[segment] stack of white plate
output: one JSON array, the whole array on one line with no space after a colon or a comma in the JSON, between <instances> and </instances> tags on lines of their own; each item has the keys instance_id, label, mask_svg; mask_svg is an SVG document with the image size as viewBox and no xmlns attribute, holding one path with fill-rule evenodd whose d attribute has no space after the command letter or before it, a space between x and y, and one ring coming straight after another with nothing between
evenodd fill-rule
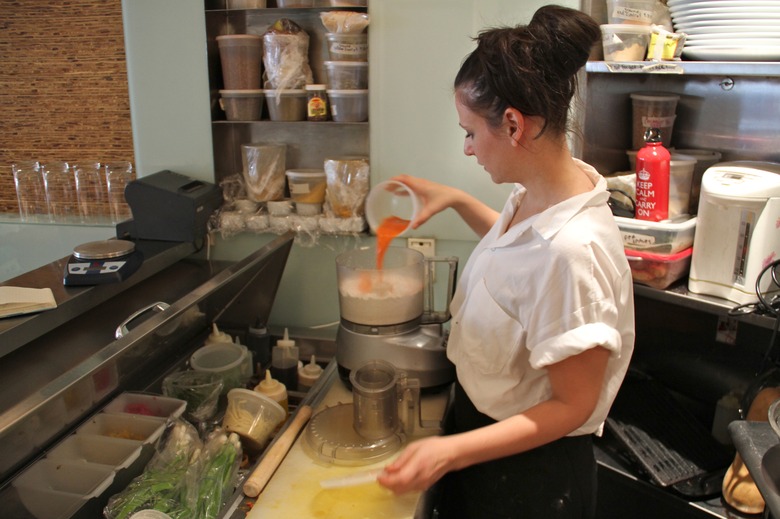
<instances>
[{"instance_id":1,"label":"stack of white plate","mask_svg":"<svg viewBox=\"0 0 780 519\"><path fill-rule=\"evenodd\" d=\"M682 54L689 59L721 61L773 61L780 60L780 0L668 0L668 5L676 32L685 32L688 36Z\"/></svg>"}]
</instances>

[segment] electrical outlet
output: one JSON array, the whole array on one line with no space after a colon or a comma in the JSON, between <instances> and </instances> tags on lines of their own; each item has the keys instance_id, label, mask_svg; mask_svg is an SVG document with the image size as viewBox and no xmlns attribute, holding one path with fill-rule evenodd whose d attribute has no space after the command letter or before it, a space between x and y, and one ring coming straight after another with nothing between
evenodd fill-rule
<instances>
[{"instance_id":1,"label":"electrical outlet","mask_svg":"<svg viewBox=\"0 0 780 519\"><path fill-rule=\"evenodd\" d=\"M426 257L431 257L435 256L435 238L407 238L407 247L411 249L416 250L422 253Z\"/></svg>"}]
</instances>

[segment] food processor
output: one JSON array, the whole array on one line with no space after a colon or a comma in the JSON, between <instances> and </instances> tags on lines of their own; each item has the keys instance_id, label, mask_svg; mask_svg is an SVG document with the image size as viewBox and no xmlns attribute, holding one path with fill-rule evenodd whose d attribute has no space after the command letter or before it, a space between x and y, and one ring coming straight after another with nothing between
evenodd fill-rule
<instances>
[{"instance_id":1,"label":"food processor","mask_svg":"<svg viewBox=\"0 0 780 519\"><path fill-rule=\"evenodd\" d=\"M442 325L450 319L449 306L453 294L458 260L454 257L426 258L418 251L406 248L391 247L386 250L381 270L377 268L377 252L375 248L357 249L340 254L336 259L341 320L336 339L336 358L340 377L348 386L350 371L370 360L384 360L406 373L409 378L418 379L422 389L439 387L452 382L455 377L454 367L446 357L446 339ZM448 268L446 301L445 310L438 312L434 310L433 283L436 266L444 263Z\"/></svg>"}]
</instances>

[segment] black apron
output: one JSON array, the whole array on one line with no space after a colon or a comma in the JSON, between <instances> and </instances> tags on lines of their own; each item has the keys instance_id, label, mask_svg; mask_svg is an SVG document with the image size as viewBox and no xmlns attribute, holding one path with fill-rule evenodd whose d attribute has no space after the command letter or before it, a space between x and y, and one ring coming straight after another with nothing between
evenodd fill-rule
<instances>
[{"instance_id":1,"label":"black apron","mask_svg":"<svg viewBox=\"0 0 780 519\"><path fill-rule=\"evenodd\" d=\"M434 516L443 519L495 519L502 518L586 519L595 517L596 501L596 467L591 434L573 437L566 437L527 452L479 464L449 473L436 485L434 498L436 502ZM477 410L460 385L456 382L454 402L445 424L445 434L464 432L495 423L493 419Z\"/></svg>"}]
</instances>

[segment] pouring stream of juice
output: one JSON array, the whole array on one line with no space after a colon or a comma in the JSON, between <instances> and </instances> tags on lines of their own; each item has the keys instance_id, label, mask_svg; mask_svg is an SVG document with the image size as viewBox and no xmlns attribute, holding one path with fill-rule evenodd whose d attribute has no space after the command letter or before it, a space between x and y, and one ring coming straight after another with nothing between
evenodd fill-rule
<instances>
[{"instance_id":1,"label":"pouring stream of juice","mask_svg":"<svg viewBox=\"0 0 780 519\"><path fill-rule=\"evenodd\" d=\"M410 221L393 216L384 218L377 229L377 270L382 270L383 266L383 260L386 252L392 240L402 233L408 226Z\"/></svg>"},{"instance_id":2,"label":"pouring stream of juice","mask_svg":"<svg viewBox=\"0 0 780 519\"><path fill-rule=\"evenodd\" d=\"M377 228L377 249L376 268L379 272L380 277L383 266L383 261L387 250L392 240L403 232L409 224L408 220L403 219L393 216L384 219ZM373 289L373 285L372 278L367 271L360 278L360 290L364 293L370 293Z\"/></svg>"}]
</instances>

